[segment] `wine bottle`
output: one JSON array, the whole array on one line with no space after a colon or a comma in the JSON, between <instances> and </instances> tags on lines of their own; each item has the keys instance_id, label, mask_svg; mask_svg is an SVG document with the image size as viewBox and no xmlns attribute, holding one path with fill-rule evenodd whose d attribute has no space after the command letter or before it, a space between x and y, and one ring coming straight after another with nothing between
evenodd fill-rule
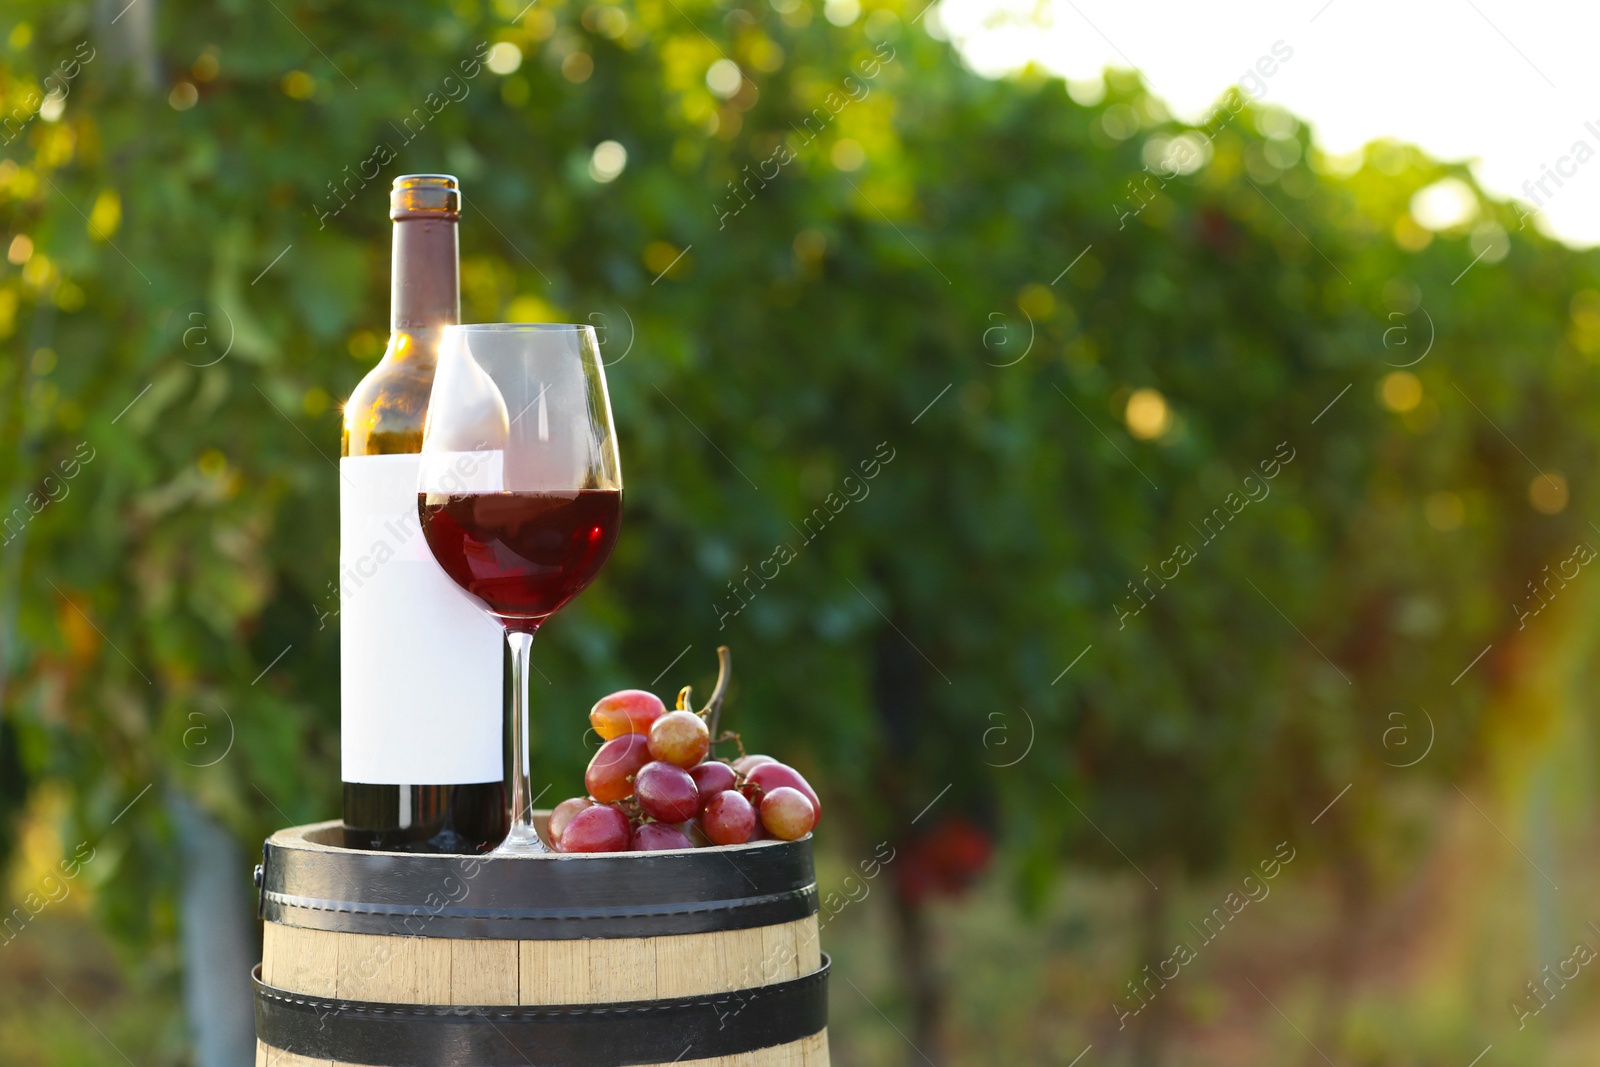
<instances>
[{"instance_id":1,"label":"wine bottle","mask_svg":"<svg viewBox=\"0 0 1600 1067\"><path fill-rule=\"evenodd\" d=\"M455 178L444 175L405 175L394 180L389 208L393 226L390 339L382 359L359 383L344 407L340 492L341 753L345 841L350 847L399 851L482 852L496 845L508 831L503 769L503 637L498 626L452 582L432 558L420 528L416 492L423 426L443 327L459 321L458 225L461 198Z\"/></svg>"}]
</instances>

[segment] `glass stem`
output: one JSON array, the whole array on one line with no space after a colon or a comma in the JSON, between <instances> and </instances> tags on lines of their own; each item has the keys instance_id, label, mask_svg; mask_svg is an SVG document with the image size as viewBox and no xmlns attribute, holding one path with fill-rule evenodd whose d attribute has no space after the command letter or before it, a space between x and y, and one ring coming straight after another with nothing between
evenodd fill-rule
<instances>
[{"instance_id":1,"label":"glass stem","mask_svg":"<svg viewBox=\"0 0 1600 1067\"><path fill-rule=\"evenodd\" d=\"M506 634L511 654L511 677L512 697L510 713L511 755L510 786L510 830L500 849L539 852L548 851L539 838L533 820L533 798L530 785L529 686L530 652L534 634L529 631L508 629Z\"/></svg>"}]
</instances>

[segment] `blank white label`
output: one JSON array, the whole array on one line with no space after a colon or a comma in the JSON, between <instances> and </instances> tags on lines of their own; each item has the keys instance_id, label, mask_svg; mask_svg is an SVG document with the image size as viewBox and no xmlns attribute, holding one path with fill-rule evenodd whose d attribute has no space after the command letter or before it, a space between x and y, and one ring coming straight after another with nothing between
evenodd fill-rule
<instances>
[{"instance_id":1,"label":"blank white label","mask_svg":"<svg viewBox=\"0 0 1600 1067\"><path fill-rule=\"evenodd\" d=\"M418 454L342 457L340 534L341 762L345 782L381 784L458 784L502 780L503 630L441 570L428 549L418 518Z\"/></svg>"}]
</instances>

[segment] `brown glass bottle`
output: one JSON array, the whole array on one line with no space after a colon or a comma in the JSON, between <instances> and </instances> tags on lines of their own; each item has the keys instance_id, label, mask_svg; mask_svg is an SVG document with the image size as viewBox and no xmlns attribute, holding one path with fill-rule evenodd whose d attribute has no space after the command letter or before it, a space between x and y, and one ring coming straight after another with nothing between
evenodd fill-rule
<instances>
[{"instance_id":1,"label":"brown glass bottle","mask_svg":"<svg viewBox=\"0 0 1600 1067\"><path fill-rule=\"evenodd\" d=\"M402 851L483 852L505 836L507 815L503 782L503 639L498 627L461 593L432 559L419 529L416 508L417 461L442 328L459 321L458 225L461 193L453 176L407 175L396 178L390 195L393 242L390 339L382 359L360 382L345 405L341 457L341 738L345 840L350 847Z\"/></svg>"}]
</instances>

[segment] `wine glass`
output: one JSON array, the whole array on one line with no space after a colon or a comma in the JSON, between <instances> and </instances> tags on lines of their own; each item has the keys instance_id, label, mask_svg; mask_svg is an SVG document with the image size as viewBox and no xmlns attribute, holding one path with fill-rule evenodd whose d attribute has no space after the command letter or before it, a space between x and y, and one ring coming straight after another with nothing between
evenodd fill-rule
<instances>
[{"instance_id":1,"label":"wine glass","mask_svg":"<svg viewBox=\"0 0 1600 1067\"><path fill-rule=\"evenodd\" d=\"M529 787L528 672L531 641L540 625L587 586L610 555L621 523L622 480L605 377L594 329L584 324L462 324L444 328L424 429L418 492L419 516L427 544L442 570L504 627L511 654L510 832L491 855L524 855L548 852L534 828Z\"/></svg>"}]
</instances>

